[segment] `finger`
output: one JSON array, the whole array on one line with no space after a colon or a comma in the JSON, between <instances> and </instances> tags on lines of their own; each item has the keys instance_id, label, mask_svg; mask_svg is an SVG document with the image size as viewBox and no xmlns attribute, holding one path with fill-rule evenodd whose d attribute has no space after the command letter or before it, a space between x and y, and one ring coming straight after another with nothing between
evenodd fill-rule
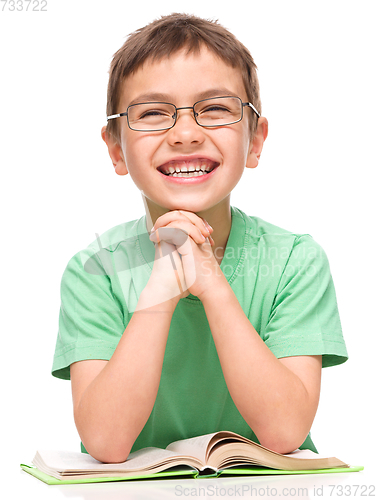
<instances>
[{"instance_id":1,"label":"finger","mask_svg":"<svg viewBox=\"0 0 377 500\"><path fill-rule=\"evenodd\" d=\"M213 229L205 219L198 216L194 213L189 211L179 210L179 212L187 217L194 224L200 229L202 228L209 234L213 232Z\"/></svg>"},{"instance_id":2,"label":"finger","mask_svg":"<svg viewBox=\"0 0 377 500\"><path fill-rule=\"evenodd\" d=\"M209 234L204 234L197 226L193 224L188 220L186 221L179 222L181 221L173 221L172 223L168 224L167 228L175 228L180 229L184 231L198 244L203 244L206 240ZM180 245L182 246L184 242Z\"/></svg>"},{"instance_id":3,"label":"finger","mask_svg":"<svg viewBox=\"0 0 377 500\"><path fill-rule=\"evenodd\" d=\"M205 237L209 236L213 230L211 226L202 219L195 214L191 212L186 211L176 210L167 213L159 217L156 222L151 231L153 231L161 227L165 227L174 221L184 221L192 223Z\"/></svg>"},{"instance_id":4,"label":"finger","mask_svg":"<svg viewBox=\"0 0 377 500\"><path fill-rule=\"evenodd\" d=\"M169 244L162 249L162 256L168 255L173 248L175 250L176 246L181 246L188 240L189 236L188 233L180 228L166 227L162 227L150 234L150 240L158 245L162 247L162 243ZM168 250L168 253L165 251Z\"/></svg>"},{"instance_id":5,"label":"finger","mask_svg":"<svg viewBox=\"0 0 377 500\"><path fill-rule=\"evenodd\" d=\"M176 210L168 212L157 218L151 230L151 232L153 232L157 229L165 226L174 220L180 219L184 219L181 214L180 211Z\"/></svg>"},{"instance_id":6,"label":"finger","mask_svg":"<svg viewBox=\"0 0 377 500\"><path fill-rule=\"evenodd\" d=\"M197 244L201 244L205 242L206 238L194 225L187 221L181 221L174 221L166 226L157 229L152 233L150 235L150 240L154 242L158 243L159 239L166 241L180 247L187 241L189 235Z\"/></svg>"}]
</instances>

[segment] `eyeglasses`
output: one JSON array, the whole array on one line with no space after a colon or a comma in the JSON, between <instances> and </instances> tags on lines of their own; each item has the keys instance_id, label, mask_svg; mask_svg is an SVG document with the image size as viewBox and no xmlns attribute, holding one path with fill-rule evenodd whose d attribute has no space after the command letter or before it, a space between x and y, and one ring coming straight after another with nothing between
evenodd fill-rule
<instances>
[{"instance_id":1,"label":"eyeglasses","mask_svg":"<svg viewBox=\"0 0 377 500\"><path fill-rule=\"evenodd\" d=\"M210 128L225 126L234 124L242 120L244 107L249 107L254 111L259 119L260 114L251 102L243 102L239 97L227 96L222 96L198 101L191 107L183 107L177 108L174 104L162 102L150 102L133 104L128 107L126 112L112 115L107 117L108 120L126 116L128 125L131 130L145 132L150 132L167 130L173 127L177 123L177 110L188 109L193 110L194 119L199 126Z\"/></svg>"}]
</instances>

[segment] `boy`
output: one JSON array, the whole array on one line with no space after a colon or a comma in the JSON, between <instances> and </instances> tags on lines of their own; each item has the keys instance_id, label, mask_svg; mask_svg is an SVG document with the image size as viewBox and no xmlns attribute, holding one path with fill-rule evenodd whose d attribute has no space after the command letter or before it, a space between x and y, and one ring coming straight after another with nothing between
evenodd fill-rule
<instances>
[{"instance_id":1,"label":"boy","mask_svg":"<svg viewBox=\"0 0 377 500\"><path fill-rule=\"evenodd\" d=\"M321 248L307 235L295 235L230 206L230 192L240 180L245 167L256 168L268 130L267 118L262 117L255 63L246 48L220 25L191 16L172 14L154 22L131 35L112 61L108 91L108 125L101 130L117 175L129 174L143 195L147 217L115 227L70 260L62 280L62 302L59 333L54 360L53 375L71 380L75 421L84 447L96 460L121 463L133 451L148 446L166 447L171 441L222 430L232 430L283 454L300 447L316 450L309 433L319 402L321 367L342 363L347 359L328 262Z\"/></svg>"}]
</instances>

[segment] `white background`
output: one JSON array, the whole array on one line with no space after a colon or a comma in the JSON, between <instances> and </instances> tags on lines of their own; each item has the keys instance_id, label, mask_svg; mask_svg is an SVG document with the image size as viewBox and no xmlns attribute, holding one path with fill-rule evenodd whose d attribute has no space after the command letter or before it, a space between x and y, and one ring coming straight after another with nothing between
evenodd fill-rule
<instances>
[{"instance_id":1,"label":"white background","mask_svg":"<svg viewBox=\"0 0 377 500\"><path fill-rule=\"evenodd\" d=\"M270 130L258 169L247 171L232 195L232 204L250 215L255 215L287 229L311 234L324 248L330 261L345 338L351 359L345 365L324 369L321 402L311 434L321 454L333 454L346 461L367 466L376 463L371 450L376 444L375 434L376 266L376 96L376 2L372 1L273 1L235 0L228 2L194 0L156 2L47 0L47 12L24 12L10 11L10 4L0 4L1 81L0 104L1 137L0 160L1 169L2 355L1 366L2 388L2 452L14 473L20 462L30 463L37 448L79 450L79 439L73 422L69 382L54 379L50 374L58 326L60 278L70 257L95 239L95 234L143 214L142 199L130 177L116 176L99 131L105 123L106 90L111 55L123 44L126 35L161 15L179 11L217 20L231 31L250 49L259 70L263 113L269 120ZM188 74L186 78L200 78L200 74Z\"/></svg>"}]
</instances>

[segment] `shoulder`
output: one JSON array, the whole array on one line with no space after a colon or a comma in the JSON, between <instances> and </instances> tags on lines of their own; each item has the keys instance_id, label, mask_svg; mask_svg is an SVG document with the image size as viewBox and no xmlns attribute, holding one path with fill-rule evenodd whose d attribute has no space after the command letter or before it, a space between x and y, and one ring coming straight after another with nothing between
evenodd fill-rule
<instances>
[{"instance_id":1,"label":"shoulder","mask_svg":"<svg viewBox=\"0 0 377 500\"><path fill-rule=\"evenodd\" d=\"M114 226L100 235L96 235L96 239L92 241L84 251L92 250L97 252L99 248L107 249L114 251L120 243L130 240L136 239L141 233L146 232L145 215L139 219L127 222Z\"/></svg>"},{"instance_id":2,"label":"shoulder","mask_svg":"<svg viewBox=\"0 0 377 500\"><path fill-rule=\"evenodd\" d=\"M309 233L300 233L287 230L264 220L258 217L247 215L238 209L231 208L234 214L240 228L240 219L244 227L245 235L244 240L245 258L250 261L255 262L258 267L263 266L266 273L268 267L270 277L273 269L275 276L280 268L282 275L289 275L300 274L303 272L316 274L329 273L329 263L325 252L320 244Z\"/></svg>"},{"instance_id":3,"label":"shoulder","mask_svg":"<svg viewBox=\"0 0 377 500\"><path fill-rule=\"evenodd\" d=\"M65 272L79 268L85 270L90 274L103 274L103 271L99 272L98 266L105 270L112 262L114 254L118 254L120 250L128 249L129 250L135 247L137 239L141 234L146 233L145 216L139 219L119 224L109 229L100 235L96 235L96 239L91 242L87 247L74 254L69 261Z\"/></svg>"},{"instance_id":4,"label":"shoulder","mask_svg":"<svg viewBox=\"0 0 377 500\"><path fill-rule=\"evenodd\" d=\"M232 217L236 218L241 219L245 222L245 226L248 231L255 236L274 235L283 235L296 234L289 231L271 223L266 221L260 217L247 215L242 211L235 207L231 207L232 213Z\"/></svg>"},{"instance_id":5,"label":"shoulder","mask_svg":"<svg viewBox=\"0 0 377 500\"><path fill-rule=\"evenodd\" d=\"M321 247L310 234L296 232L280 227L261 218L256 216L249 216L237 208L232 207L232 220L238 221L238 226L240 227L240 222L242 219L245 232L252 244L261 244L267 246L271 246L275 245L286 250L291 252L294 248L298 247L302 249L307 248L307 249L311 248L315 251L323 252Z\"/></svg>"},{"instance_id":6,"label":"shoulder","mask_svg":"<svg viewBox=\"0 0 377 500\"><path fill-rule=\"evenodd\" d=\"M274 235L279 236L291 236L294 238L299 238L303 236L311 236L306 233L299 233L288 230L271 223L259 217L255 216L251 216L246 214L238 208L231 206L232 218L241 219L244 221L246 230L255 237L272 236Z\"/></svg>"}]
</instances>

